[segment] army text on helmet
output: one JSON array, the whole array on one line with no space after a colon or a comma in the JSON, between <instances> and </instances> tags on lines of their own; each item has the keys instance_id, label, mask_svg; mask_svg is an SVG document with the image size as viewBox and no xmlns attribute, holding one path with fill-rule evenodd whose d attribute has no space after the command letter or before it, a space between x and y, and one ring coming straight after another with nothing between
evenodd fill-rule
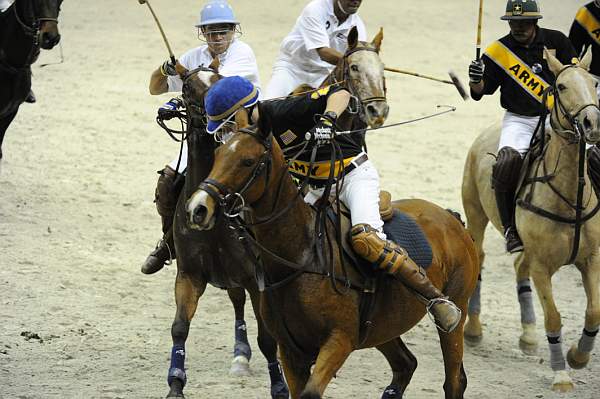
<instances>
[{"instance_id":1,"label":"army text on helmet","mask_svg":"<svg viewBox=\"0 0 600 399\"><path fill-rule=\"evenodd\" d=\"M500 18L503 20L535 20L543 18L540 12L540 8L536 0L508 0L507 2L505 15Z\"/></svg>"}]
</instances>

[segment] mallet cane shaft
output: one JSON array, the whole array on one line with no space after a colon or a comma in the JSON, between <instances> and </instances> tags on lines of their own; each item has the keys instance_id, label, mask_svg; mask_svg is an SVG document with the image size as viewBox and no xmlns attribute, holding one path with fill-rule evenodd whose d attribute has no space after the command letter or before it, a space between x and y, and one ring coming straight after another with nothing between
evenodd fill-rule
<instances>
[{"instance_id":1,"label":"mallet cane shaft","mask_svg":"<svg viewBox=\"0 0 600 399\"><path fill-rule=\"evenodd\" d=\"M176 60L173 52L167 39L163 29L155 13L148 0L139 0L137 1L141 4L146 4L148 7L158 27L165 44L168 50L171 62L172 62L174 66L176 64Z\"/></svg>"},{"instance_id":2,"label":"mallet cane shaft","mask_svg":"<svg viewBox=\"0 0 600 399\"><path fill-rule=\"evenodd\" d=\"M482 29L483 7L483 0L479 0L479 4L478 23L477 31L476 48L476 60L480 60L481 56L481 35Z\"/></svg>"},{"instance_id":3,"label":"mallet cane shaft","mask_svg":"<svg viewBox=\"0 0 600 399\"><path fill-rule=\"evenodd\" d=\"M468 100L469 97L464 87L456 75L456 74L451 71L448 72L452 80L442 79L413 72L389 67L383 68L387 71L408 75L430 80L438 82L447 84L454 85L457 90L461 96L464 100Z\"/></svg>"}]
</instances>

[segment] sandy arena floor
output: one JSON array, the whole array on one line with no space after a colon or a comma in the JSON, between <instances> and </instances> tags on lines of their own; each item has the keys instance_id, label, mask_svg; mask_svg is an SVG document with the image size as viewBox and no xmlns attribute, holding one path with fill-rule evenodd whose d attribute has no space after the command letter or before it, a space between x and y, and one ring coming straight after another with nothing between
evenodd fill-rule
<instances>
[{"instance_id":1,"label":"sandy arena floor","mask_svg":"<svg viewBox=\"0 0 600 399\"><path fill-rule=\"evenodd\" d=\"M160 224L152 199L158 170L175 156L179 148L154 122L156 110L169 96L150 97L147 87L150 73L166 59L166 51L147 9L133 0L71 0L64 3L60 19L65 63L41 68L35 64L33 86L39 103L23 106L6 136L0 182L0 398L160 398L167 394L166 376L171 346L170 327L175 311L173 293L174 265L153 276L140 275L139 266L160 236ZM464 103L452 87L403 75L387 74L391 123L435 112L437 104L457 105L456 113L371 134L368 139L370 153L381 173L383 184L396 197L423 197L446 207L461 209L460 196L461 173L468 147L479 132L502 116L498 97ZM540 347L537 356L524 356L518 348L519 314L511 259L504 255L500 235L490 230L483 291L484 340L480 348L466 348L464 364L469 380L466 398L564 398L590 399L600 397L598 348L587 369L571 372L577 387L572 394L561 396L550 392L551 377L541 311L536 298ZM475 52L477 2L473 0L433 1L365 0L360 11L372 36L381 25L385 28L382 58L387 65L444 78L448 69L455 69L466 83L466 69ZM256 325L248 309L249 331L255 351L250 378L236 379L228 375L233 339L233 311L224 292L212 288L202 298L187 341L189 383L185 390L188 398L267 398L268 378L265 361L255 343ZM307 1L303 0L251 1L231 0L244 29L243 39L254 48L265 86L280 43ZM374 349L354 353L325 393L328 398L377 398L392 378L384 358ZM427 319L404 337L420 363L405 397L423 399L443 397L443 369L436 331ZM177 55L198 44L193 26L201 1L152 1ZM575 341L583 325L585 298L578 272L567 266L555 278L555 294L563 316L565 348ZM542 25L567 32L581 0L544 0ZM504 0L486 1L484 44L507 33L508 25L497 18L504 12ZM41 63L59 60L57 49L42 54ZM23 332L37 333L40 338L25 339Z\"/></svg>"}]
</instances>

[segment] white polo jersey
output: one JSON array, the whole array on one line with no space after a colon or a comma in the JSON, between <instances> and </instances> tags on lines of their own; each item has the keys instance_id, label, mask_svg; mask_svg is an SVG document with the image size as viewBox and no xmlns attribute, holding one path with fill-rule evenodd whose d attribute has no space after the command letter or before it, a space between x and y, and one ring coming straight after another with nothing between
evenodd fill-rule
<instances>
[{"instance_id":1,"label":"white polo jersey","mask_svg":"<svg viewBox=\"0 0 600 399\"><path fill-rule=\"evenodd\" d=\"M260 81L258 68L256 58L253 51L249 45L239 40L234 40L229 47L227 51L218 56L220 62L219 73L224 76L240 76L246 78L256 86L260 88ZM202 65L208 67L213 60L207 44L188 51L179 58L179 63L189 70L194 69ZM183 83L179 76L168 76L168 92L181 92Z\"/></svg>"},{"instance_id":2,"label":"white polo jersey","mask_svg":"<svg viewBox=\"0 0 600 399\"><path fill-rule=\"evenodd\" d=\"M303 10L291 32L286 36L281 44L279 59L287 61L305 71L312 73L322 73L326 75L333 70L334 66L322 60L315 49L328 47L343 53L347 50L347 39L350 29L355 26L357 27L359 40L366 41L366 28L360 17L356 14L352 14L340 25L334 11L334 0L313 0Z\"/></svg>"}]
</instances>

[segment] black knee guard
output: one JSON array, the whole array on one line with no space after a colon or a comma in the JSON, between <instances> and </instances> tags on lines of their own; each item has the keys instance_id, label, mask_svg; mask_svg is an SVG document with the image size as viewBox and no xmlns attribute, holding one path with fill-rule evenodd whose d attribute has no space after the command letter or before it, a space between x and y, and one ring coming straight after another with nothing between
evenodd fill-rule
<instances>
[{"instance_id":1,"label":"black knee guard","mask_svg":"<svg viewBox=\"0 0 600 399\"><path fill-rule=\"evenodd\" d=\"M176 208L179 192L176 184L177 172L168 166L158 173L160 174L155 192L155 201L157 210L163 221L163 233L167 231L173 223L173 219Z\"/></svg>"},{"instance_id":2,"label":"black knee guard","mask_svg":"<svg viewBox=\"0 0 600 399\"><path fill-rule=\"evenodd\" d=\"M600 148L593 146L588 151L587 157L588 163L588 175L592 185L597 193L600 193Z\"/></svg>"},{"instance_id":3,"label":"black knee guard","mask_svg":"<svg viewBox=\"0 0 600 399\"><path fill-rule=\"evenodd\" d=\"M513 148L509 147L504 147L499 150L496 163L493 165L492 174L492 187L498 192L514 192L518 183L523 162L523 160L519 152Z\"/></svg>"}]
</instances>

